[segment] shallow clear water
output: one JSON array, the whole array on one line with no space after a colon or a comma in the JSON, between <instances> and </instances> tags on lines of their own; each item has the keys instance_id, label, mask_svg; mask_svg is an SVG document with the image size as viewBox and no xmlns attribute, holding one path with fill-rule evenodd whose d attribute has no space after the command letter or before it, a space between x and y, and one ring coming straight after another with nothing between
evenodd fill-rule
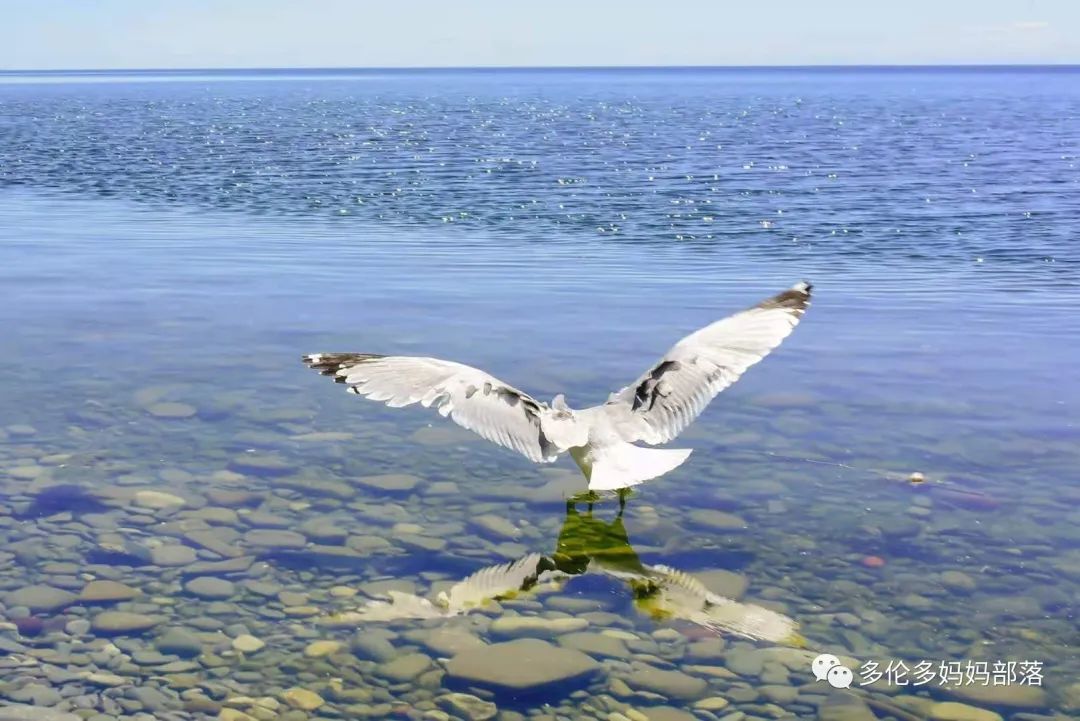
<instances>
[{"instance_id":1,"label":"shallow clear water","mask_svg":"<svg viewBox=\"0 0 1080 721\"><path fill-rule=\"evenodd\" d=\"M1080 357L1077 135L1080 95L1075 71L877 71L450 73L50 78L5 77L0 92L0 502L0 646L7 654L0 699L120 717L205 718L234 696L282 698L281 718L469 717L448 694L466 689L513 715L615 718L612 713L701 718L844 718L843 693L812 677L809 660L675 618L653 618L624 582L595 572L452 619L365 621L357 632L324 621L392 588L429 595L483 567L554 550L576 523L562 500L584 486L569 461L542 469L418 410L392 411L347 395L301 365L301 353L332 350L434 355L475 364L543 399L565 391L572 406L591 405L631 380L683 334L806 278L815 283L816 301L793 336L729 390L673 445L696 449L687 464L631 497L620 528L614 498L598 502L585 556L627 556L687 572L725 592L793 618L809 648L856 660L1041 661L1042 687L867 684L874 714L899 718L896 703L923 717L933 702L956 700L1019 719L1080 709L1077 602L1080 579L1080 454L1075 367ZM476 644L534 635L599 660L592 674L513 692L463 680L443 635L449 627ZM118 579L143 595L102 605L45 595L35 584L78 593L89 579ZM97 617L116 608L152 616L154 628L109 634ZM196 656L150 655L170 628L196 634ZM323 707L287 711L291 686L320 693ZM314 660L303 655L312 640L343 640L342 651ZM177 495L187 505L158 508L146 488ZM239 654L232 640L249 632L268 645ZM108 682L82 677L93 670L117 674ZM197 565L238 556L235 567Z\"/></svg>"}]
</instances>

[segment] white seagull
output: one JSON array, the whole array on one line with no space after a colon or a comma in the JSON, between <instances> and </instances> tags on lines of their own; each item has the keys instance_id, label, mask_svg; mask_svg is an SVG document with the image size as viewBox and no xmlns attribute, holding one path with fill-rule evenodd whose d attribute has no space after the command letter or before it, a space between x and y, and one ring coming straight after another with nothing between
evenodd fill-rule
<instances>
[{"instance_id":1,"label":"white seagull","mask_svg":"<svg viewBox=\"0 0 1080 721\"><path fill-rule=\"evenodd\" d=\"M586 572L596 572L626 582L632 590L634 608L656 620L676 619L696 624L710 630L752 640L764 640L789 646L804 647L805 641L798 631L798 623L786 615L756 604L739 602L713 593L696 577L673 568L661 565L650 566L642 565L638 571L615 571L595 562L590 564ZM386 591L387 600L376 599L355 610L337 612L318 619L317 623L325 627L353 627L372 622L390 622L406 619L446 619L486 608L491 602L517 598L527 593L553 589L570 579L569 575L558 570L550 559L537 552L512 562L485 567L441 592L433 600L413 594L394 590Z\"/></svg>"},{"instance_id":2,"label":"white seagull","mask_svg":"<svg viewBox=\"0 0 1080 721\"><path fill-rule=\"evenodd\" d=\"M799 322L810 302L812 285L804 281L752 307L711 324L683 338L635 382L610 395L604 404L579 410L570 409L562 394L555 396L550 406L481 370L456 362L426 357L377 355L364 353L316 353L302 357L309 366L348 386L347 390L396 408L421 403L490 441L517 451L534 462L553 463L562 453L569 453L587 478L589 490L614 490L630 487L665 474L682 464L693 450L642 448L634 443L657 445L670 441L696 419L713 398L781 343Z\"/></svg>"}]
</instances>

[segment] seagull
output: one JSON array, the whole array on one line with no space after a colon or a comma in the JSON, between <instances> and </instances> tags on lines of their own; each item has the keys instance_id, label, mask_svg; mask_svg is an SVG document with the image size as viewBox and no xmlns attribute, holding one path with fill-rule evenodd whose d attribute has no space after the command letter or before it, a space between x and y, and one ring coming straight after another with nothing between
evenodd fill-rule
<instances>
[{"instance_id":1,"label":"seagull","mask_svg":"<svg viewBox=\"0 0 1080 721\"><path fill-rule=\"evenodd\" d=\"M305 364L347 386L348 391L396 408L416 404L437 409L439 413L490 441L513 450L538 463L551 463L565 453L570 455L584 474L590 491L621 490L664 475L684 463L693 450L644 448L636 444L661 445L674 439L703 412L713 398L774 349L792 332L810 304L812 285L803 281L751 307L715 322L679 340L659 361L631 384L614 393L603 404L579 410L571 409L561 393L549 405L477 368L451 361L427 357L382 355L366 353L316 353L303 356Z\"/></svg>"},{"instance_id":2,"label":"seagull","mask_svg":"<svg viewBox=\"0 0 1080 721\"><path fill-rule=\"evenodd\" d=\"M571 577L588 573L597 573L626 583L632 593L634 609L657 621L677 620L691 623L717 633L753 640L761 640L802 648L806 643L795 620L779 612L756 604L739 602L709 591L701 581L692 575L664 565L642 566L639 572L613 572L591 563L586 570L572 573L561 572L548 557L535 553L511 562L485 567L437 594L434 600L402 591L388 590L385 595L388 600L372 599L357 609L337 612L320 617L315 623L328 628L351 628L374 622L446 619L489 608L492 602L518 598L544 591L558 591Z\"/></svg>"},{"instance_id":3,"label":"seagull","mask_svg":"<svg viewBox=\"0 0 1080 721\"><path fill-rule=\"evenodd\" d=\"M625 506L621 499L618 514L610 523L594 516L592 502L583 514L573 500L567 502L566 515L553 554L530 553L517 560L484 567L429 598L395 590L386 591L387 599L373 599L356 609L332 613L317 620L324 627L352 627L373 622L391 622L406 619L447 619L491 607L490 603L560 590L576 576L599 575L624 583L630 590L635 610L658 621L673 619L694 624L718 633L800 647L805 645L795 620L779 612L751 603L742 603L710 591L701 580L692 575L665 565L645 565L631 545L623 520Z\"/></svg>"}]
</instances>

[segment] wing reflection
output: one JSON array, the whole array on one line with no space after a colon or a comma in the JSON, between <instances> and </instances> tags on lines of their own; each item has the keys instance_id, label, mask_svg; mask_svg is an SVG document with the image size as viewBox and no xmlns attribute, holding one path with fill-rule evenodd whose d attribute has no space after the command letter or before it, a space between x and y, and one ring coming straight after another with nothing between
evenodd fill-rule
<instances>
[{"instance_id":1,"label":"wing reflection","mask_svg":"<svg viewBox=\"0 0 1080 721\"><path fill-rule=\"evenodd\" d=\"M330 626L352 626L368 622L452 617L467 613L488 603L563 584L575 576L598 574L621 581L630 588L636 610L657 620L676 619L696 624L719 633L798 646L803 645L796 622L788 616L758 605L738 602L711 592L694 576L669 566L644 564L632 547L623 521L624 503L614 519L608 522L594 516L592 503L583 514L574 500L567 502L566 515L552 555L533 553L513 562L486 567L470 575L431 599L390 590L388 600L371 601L359 609L324 617L321 623Z\"/></svg>"}]
</instances>

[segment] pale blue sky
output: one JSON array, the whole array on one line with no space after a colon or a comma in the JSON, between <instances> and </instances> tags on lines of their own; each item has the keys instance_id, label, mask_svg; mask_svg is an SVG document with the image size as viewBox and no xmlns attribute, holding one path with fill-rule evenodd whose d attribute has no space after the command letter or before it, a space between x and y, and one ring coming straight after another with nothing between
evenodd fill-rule
<instances>
[{"instance_id":1,"label":"pale blue sky","mask_svg":"<svg viewBox=\"0 0 1080 721\"><path fill-rule=\"evenodd\" d=\"M0 0L0 69L417 66L905 64L970 63L1080 63L1080 0L621 0L546 0L526 3L519 0L405 0L374 2L363 0Z\"/></svg>"}]
</instances>

